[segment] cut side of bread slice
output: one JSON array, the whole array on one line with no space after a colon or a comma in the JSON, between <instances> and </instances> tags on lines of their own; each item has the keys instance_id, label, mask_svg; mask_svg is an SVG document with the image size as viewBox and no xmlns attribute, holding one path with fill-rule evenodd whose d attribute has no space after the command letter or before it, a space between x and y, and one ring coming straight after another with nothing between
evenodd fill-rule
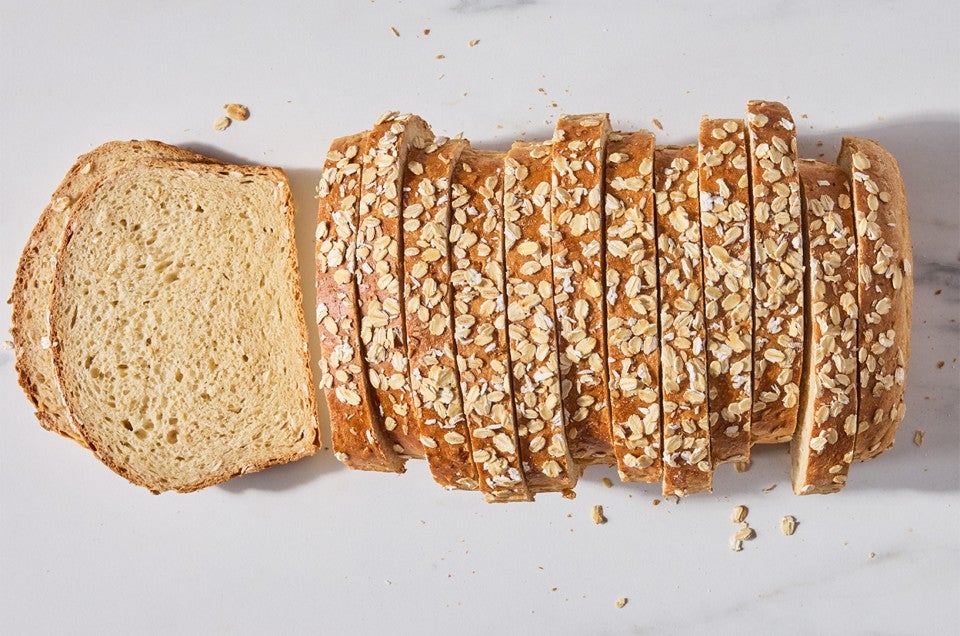
<instances>
[{"instance_id":1,"label":"cut side of bread slice","mask_svg":"<svg viewBox=\"0 0 960 636\"><path fill-rule=\"evenodd\" d=\"M467 144L463 139L434 140L423 148L412 148L406 161L403 192L404 294L407 337L405 343L410 369L412 400L409 423L417 428L433 477L438 484L449 489L477 490L478 474L472 459L469 431L464 414L454 347L449 231L451 214L450 196L452 172Z\"/></svg>"},{"instance_id":2,"label":"cut side of bread slice","mask_svg":"<svg viewBox=\"0 0 960 636\"><path fill-rule=\"evenodd\" d=\"M510 374L511 367L505 299L505 256L503 246L503 153L467 149L462 154L452 177L452 215L450 239L454 261L450 280L453 288L456 353L465 413L470 433L473 456L480 478L480 488L489 502L527 501L532 499L522 468Z\"/></svg>"},{"instance_id":3,"label":"cut side of bread slice","mask_svg":"<svg viewBox=\"0 0 960 636\"><path fill-rule=\"evenodd\" d=\"M838 166L824 162L801 160L797 164L805 200L805 287L807 296L804 370L800 387L799 421L791 445L793 491L798 495L837 492L844 486L853 454L857 424L857 257L855 227L848 178Z\"/></svg>"},{"instance_id":4,"label":"cut side of bread slice","mask_svg":"<svg viewBox=\"0 0 960 636\"><path fill-rule=\"evenodd\" d=\"M318 449L318 421L308 353L294 237L294 206L285 175L280 169L171 162L143 159L107 176L77 202L59 250L52 291L51 324L55 367L71 418L97 456L120 475L155 492L168 490L191 491L252 471L312 454Z\"/></svg>"},{"instance_id":5,"label":"cut side of bread slice","mask_svg":"<svg viewBox=\"0 0 960 636\"><path fill-rule=\"evenodd\" d=\"M856 137L844 137L837 162L851 178L852 200L857 229L859 319L858 323L859 397L858 425L855 458L861 460L871 459L893 446L895 434L905 414L904 392L910 352L913 291L912 266L912 250L905 190L897 162L877 141Z\"/></svg>"},{"instance_id":6,"label":"cut side of bread slice","mask_svg":"<svg viewBox=\"0 0 960 636\"><path fill-rule=\"evenodd\" d=\"M570 452L581 463L611 463L614 458L608 393L607 350L604 308L604 214L603 203L605 152L610 126L607 114L562 116L557 123L552 146L552 231L556 306L559 331L561 384Z\"/></svg>"},{"instance_id":7,"label":"cut side of bread slice","mask_svg":"<svg viewBox=\"0 0 960 636\"><path fill-rule=\"evenodd\" d=\"M361 161L367 140L366 132L334 140L327 155L318 189L319 202L316 237L317 299L316 317L322 354L319 364L321 389L325 392L330 418L333 451L339 460L352 468L390 472L404 472L403 462L386 438L379 407L370 385L360 343L358 297L355 278L356 266L355 253L360 191Z\"/></svg>"},{"instance_id":8,"label":"cut side of bread slice","mask_svg":"<svg viewBox=\"0 0 960 636\"><path fill-rule=\"evenodd\" d=\"M405 343L406 337L402 292L403 272L403 251L401 225L401 196L403 169L410 148L425 148L434 138L427 123L417 116L386 113L378 119L370 134L368 148L363 160L359 220L356 255L361 319L361 337L371 382L382 410L385 427L398 452L407 457L421 458L425 456L418 427L408 422L411 399Z\"/></svg>"},{"instance_id":9,"label":"cut side of bread slice","mask_svg":"<svg viewBox=\"0 0 960 636\"><path fill-rule=\"evenodd\" d=\"M21 255L10 300L13 310L11 331L16 355L16 368L20 384L36 410L36 416L43 427L86 445L80 433L70 422L56 378L51 348L55 343L49 340L49 319L50 295L57 251L73 204L91 186L109 172L145 157L196 162L214 162L214 160L160 142L132 140L109 142L79 157L51 198L35 226Z\"/></svg>"},{"instance_id":10,"label":"cut side of bread slice","mask_svg":"<svg viewBox=\"0 0 960 636\"><path fill-rule=\"evenodd\" d=\"M753 351L754 389L752 438L754 443L778 443L790 440L798 421L799 387L804 347L804 286L800 178L795 166L797 160L796 131L789 109L777 102L751 101L747 104L746 124L749 130L753 206L754 292L755 333Z\"/></svg>"},{"instance_id":11,"label":"cut side of bread slice","mask_svg":"<svg viewBox=\"0 0 960 636\"><path fill-rule=\"evenodd\" d=\"M664 495L682 496L712 490L712 472L707 387L707 364L704 287L700 230L700 212L696 145L681 147L656 147L654 165L656 212L656 228L660 282L660 321L663 429L663 473L662 486Z\"/></svg>"},{"instance_id":12,"label":"cut side of bread slice","mask_svg":"<svg viewBox=\"0 0 960 636\"><path fill-rule=\"evenodd\" d=\"M736 119L711 119L704 117L701 121L699 135L699 194L702 231L705 313L707 336L708 382L711 459L714 466L727 462L749 462L752 401L751 364L754 327L753 320L750 191L747 151L743 122Z\"/></svg>"},{"instance_id":13,"label":"cut side of bread slice","mask_svg":"<svg viewBox=\"0 0 960 636\"><path fill-rule=\"evenodd\" d=\"M515 142L505 159L504 182L504 244L506 257L507 313L514 393L523 468L529 488L534 492L558 491L575 486L580 468L572 459L567 444L560 384L559 357L551 253L551 147L547 144Z\"/></svg>"},{"instance_id":14,"label":"cut side of bread slice","mask_svg":"<svg viewBox=\"0 0 960 636\"><path fill-rule=\"evenodd\" d=\"M624 481L660 482L662 474L661 445L659 306L655 226L655 209L653 185L654 135L648 132L610 134L607 155L605 211L606 248L605 287L610 405L614 451L620 478Z\"/></svg>"}]
</instances>

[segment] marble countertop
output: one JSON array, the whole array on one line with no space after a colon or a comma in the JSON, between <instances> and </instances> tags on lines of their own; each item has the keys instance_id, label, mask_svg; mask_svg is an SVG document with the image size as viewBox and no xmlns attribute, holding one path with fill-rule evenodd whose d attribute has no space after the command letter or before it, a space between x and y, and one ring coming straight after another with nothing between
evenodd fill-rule
<instances>
[{"instance_id":1,"label":"marble countertop","mask_svg":"<svg viewBox=\"0 0 960 636\"><path fill-rule=\"evenodd\" d=\"M544 495L533 505L488 506L473 494L442 492L420 462L402 476L348 472L329 452L190 495L152 496L117 477L78 446L40 429L16 383L11 350L0 351L0 404L4 411L0 449L0 633L546 633L559 634L770 633L949 633L960 623L960 228L960 10L954 2L710 3L484 1L263 3L66 3L38 6L0 2L0 290L10 290L18 255L37 216L74 157L109 139L155 138L228 160L279 165L289 173L298 205L298 233L307 304L311 304L314 189L331 138L364 129L386 109L419 112L442 134L462 132L480 147L506 148L514 138L546 139L559 113L608 111L619 129L653 128L660 144L693 142L701 114L739 116L749 98L784 100L797 118L802 156L834 158L843 134L875 137L900 160L910 203L916 274L915 319L906 416L894 449L872 462L852 466L849 484L840 495L796 498L790 491L787 447L759 448L749 473L720 467L713 494L660 503L658 486L619 484L611 468L589 469L573 500ZM737 553L729 551L730 510L743 503L758 536ZM228 100L248 104L252 117L219 133L211 126ZM798 518L796 534L781 536L778 523L785 514ZM591 523L594 504L603 504L608 523ZM912 442L917 429L926 433L921 447Z\"/></svg>"}]
</instances>

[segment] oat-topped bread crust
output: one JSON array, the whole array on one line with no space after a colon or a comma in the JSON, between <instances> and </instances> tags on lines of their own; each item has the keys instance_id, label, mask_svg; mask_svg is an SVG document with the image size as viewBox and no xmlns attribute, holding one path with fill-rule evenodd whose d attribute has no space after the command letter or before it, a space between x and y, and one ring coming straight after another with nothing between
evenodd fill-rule
<instances>
[{"instance_id":1,"label":"oat-topped bread crust","mask_svg":"<svg viewBox=\"0 0 960 636\"><path fill-rule=\"evenodd\" d=\"M505 160L504 173L504 242L506 258L507 313L514 393L522 462L529 488L534 492L557 491L576 485L580 469L572 459L567 444L560 386L559 357L551 253L551 145L515 141Z\"/></svg>"},{"instance_id":2,"label":"oat-topped bread crust","mask_svg":"<svg viewBox=\"0 0 960 636\"><path fill-rule=\"evenodd\" d=\"M683 495L710 491L712 487L711 440L708 413L706 331L704 316L703 276L697 160L697 146L656 147L654 162L658 264L660 279L661 373L663 424L663 495Z\"/></svg>"},{"instance_id":3,"label":"oat-topped bread crust","mask_svg":"<svg viewBox=\"0 0 960 636\"><path fill-rule=\"evenodd\" d=\"M390 472L403 472L403 462L386 439L379 407L370 385L360 342L358 296L355 276L356 268L355 252L360 190L361 162L367 140L366 132L334 140L327 154L318 188L319 203L316 236L316 281L317 301L316 316L322 353L319 363L320 385L325 394L330 417L333 450L338 459L352 468Z\"/></svg>"},{"instance_id":4,"label":"oat-topped bread crust","mask_svg":"<svg viewBox=\"0 0 960 636\"><path fill-rule=\"evenodd\" d=\"M463 410L454 346L449 234L451 213L450 196L452 171L468 143L463 139L441 140L433 141L422 148L412 148L406 161L403 191L404 294L407 337L405 343L410 369L410 383L413 397L408 422L417 428L435 482L449 489L477 490L478 486L477 470L472 460L469 432Z\"/></svg>"},{"instance_id":5,"label":"oat-topped bread crust","mask_svg":"<svg viewBox=\"0 0 960 636\"><path fill-rule=\"evenodd\" d=\"M710 414L711 458L714 466L727 462L743 462L749 459L752 399L751 382L751 350L753 339L750 198L747 151L743 122L735 119L710 119L705 117L701 120L699 138L699 194L702 231L705 313L707 335L708 389Z\"/></svg>"},{"instance_id":6,"label":"oat-topped bread crust","mask_svg":"<svg viewBox=\"0 0 960 636\"><path fill-rule=\"evenodd\" d=\"M450 240L453 257L451 283L453 288L456 353L465 413L470 433L473 456L480 478L480 488L489 502L525 501L533 499L522 469L510 375L511 368L506 316L503 235L503 153L467 149L462 154L452 177L452 219L450 229Z\"/></svg>"},{"instance_id":7,"label":"oat-topped bread crust","mask_svg":"<svg viewBox=\"0 0 960 636\"><path fill-rule=\"evenodd\" d=\"M797 164L806 203L805 286L807 296L804 371L800 386L799 420L791 445L793 491L797 494L838 492L845 484L853 453L857 425L857 256L854 218L847 176L837 165L818 161L800 160Z\"/></svg>"},{"instance_id":8,"label":"oat-topped bread crust","mask_svg":"<svg viewBox=\"0 0 960 636\"><path fill-rule=\"evenodd\" d=\"M778 443L790 440L798 421L799 386L804 348L804 286L800 178L795 166L797 160L796 131L789 109L779 102L751 101L747 105L746 124L749 130L752 196L753 200L754 298L755 328L753 354L754 375L753 386L754 394L752 436L754 443Z\"/></svg>"},{"instance_id":9,"label":"oat-topped bread crust","mask_svg":"<svg viewBox=\"0 0 960 636\"><path fill-rule=\"evenodd\" d=\"M211 162L215 160L160 142L131 140L108 142L79 157L63 179L32 231L20 258L10 301L13 306L11 331L16 355L16 368L20 385L35 408L37 418L43 427L86 445L80 433L70 422L56 378L49 336L49 311L51 286L54 272L56 255L72 206L87 189L109 172L144 157L197 162Z\"/></svg>"},{"instance_id":10,"label":"oat-topped bread crust","mask_svg":"<svg viewBox=\"0 0 960 636\"><path fill-rule=\"evenodd\" d=\"M912 268L912 253L906 197L902 178L896 160L875 141L857 137L844 137L837 162L851 178L853 207L857 226L859 320L858 324L859 396L858 424L855 458L861 460L873 458L893 446L895 434L905 413L904 397L905 381L910 355L913 289Z\"/></svg>"},{"instance_id":11,"label":"oat-topped bread crust","mask_svg":"<svg viewBox=\"0 0 960 636\"><path fill-rule=\"evenodd\" d=\"M294 206L285 175L277 168L141 160L108 175L76 202L58 254L51 301L51 338L60 344L54 350L54 364L70 415L97 457L128 480L157 492L165 490L192 491L245 473L312 454L319 446L317 412L308 352L294 236Z\"/></svg>"},{"instance_id":12,"label":"oat-topped bread crust","mask_svg":"<svg viewBox=\"0 0 960 636\"><path fill-rule=\"evenodd\" d=\"M361 319L361 336L372 385L382 410L385 427L397 450L403 457L425 457L418 427L408 421L411 400L405 342L405 315L402 310L403 252L401 225L401 195L403 170L410 147L424 148L434 139L427 123L417 116L386 113L373 125L363 163L356 257Z\"/></svg>"},{"instance_id":13,"label":"oat-topped bread crust","mask_svg":"<svg viewBox=\"0 0 960 636\"><path fill-rule=\"evenodd\" d=\"M660 482L662 477L660 386L660 344L658 322L658 286L655 227L655 207L653 185L654 135L648 132L612 133L608 142L605 203L606 251L605 289L610 403L614 448L619 474L623 481Z\"/></svg>"},{"instance_id":14,"label":"oat-topped bread crust","mask_svg":"<svg viewBox=\"0 0 960 636\"><path fill-rule=\"evenodd\" d=\"M561 387L567 425L567 440L574 458L584 463L610 463L614 457L607 385L606 338L604 307L604 232L603 201L605 152L610 126L607 114L562 116L557 123L552 146L553 175L552 219L555 298L559 330Z\"/></svg>"}]
</instances>

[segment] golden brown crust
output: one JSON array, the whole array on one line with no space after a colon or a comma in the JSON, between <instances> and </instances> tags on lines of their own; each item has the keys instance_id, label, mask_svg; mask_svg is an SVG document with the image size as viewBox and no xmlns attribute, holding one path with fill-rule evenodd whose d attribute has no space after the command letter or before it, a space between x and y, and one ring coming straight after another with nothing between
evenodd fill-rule
<instances>
[{"instance_id":1,"label":"golden brown crust","mask_svg":"<svg viewBox=\"0 0 960 636\"><path fill-rule=\"evenodd\" d=\"M656 227L661 296L660 306L663 433L663 495L683 495L711 491L712 473L707 386L706 330L704 316L703 276L697 160L697 146L656 147L654 165L656 212Z\"/></svg>"},{"instance_id":2,"label":"golden brown crust","mask_svg":"<svg viewBox=\"0 0 960 636\"><path fill-rule=\"evenodd\" d=\"M506 258L507 300L507 316L520 452L529 489L536 492L558 491L575 486L579 475L579 466L572 460L566 438L564 412L562 408L551 252L551 149L549 145L515 141L505 160L504 185L504 237Z\"/></svg>"},{"instance_id":3,"label":"golden brown crust","mask_svg":"<svg viewBox=\"0 0 960 636\"><path fill-rule=\"evenodd\" d=\"M754 443L777 443L790 440L798 421L799 387L804 351L804 286L800 180L795 165L797 160L796 131L789 109L779 102L750 101L747 105L746 123L749 129L753 210L754 287L753 406L752 438Z\"/></svg>"},{"instance_id":4,"label":"golden brown crust","mask_svg":"<svg viewBox=\"0 0 960 636\"><path fill-rule=\"evenodd\" d=\"M367 133L361 133L333 141L327 154L318 188L319 197L316 240L316 283L317 301L316 318L322 354L319 363L320 385L325 394L330 416L333 450L338 459L351 468L391 472L404 472L403 462L386 439L378 404L370 386L360 342L358 298L355 275L356 265L355 254L360 192L361 162L367 141Z\"/></svg>"},{"instance_id":5,"label":"golden brown crust","mask_svg":"<svg viewBox=\"0 0 960 636\"><path fill-rule=\"evenodd\" d=\"M36 319L36 312L47 314L56 255L73 204L89 187L106 174L115 163L119 165L145 157L196 162L215 162L215 160L157 141L109 141L78 158L52 196L31 233L20 257L9 303L13 306L11 333L16 354L16 368L19 383L36 411L36 415L43 428L56 432L85 446L82 436L70 422L56 382L47 317ZM44 394L58 398L44 398Z\"/></svg>"},{"instance_id":6,"label":"golden brown crust","mask_svg":"<svg viewBox=\"0 0 960 636\"><path fill-rule=\"evenodd\" d=\"M465 413L470 431L473 458L480 476L480 488L489 502L524 501L533 499L523 475L510 377L510 356L506 322L503 235L502 178L504 153L467 150L463 152L452 177L452 217L450 231L451 248L454 258L451 284L453 288L456 353Z\"/></svg>"},{"instance_id":7,"label":"golden brown crust","mask_svg":"<svg viewBox=\"0 0 960 636\"><path fill-rule=\"evenodd\" d=\"M857 260L855 226L847 176L837 165L817 161L801 160L797 163L805 204L805 257L806 321L804 370L800 385L799 421L791 444L793 490L797 494L837 492L844 486L853 455L857 418Z\"/></svg>"},{"instance_id":8,"label":"golden brown crust","mask_svg":"<svg viewBox=\"0 0 960 636\"><path fill-rule=\"evenodd\" d=\"M862 460L871 459L893 446L895 434L905 413L904 393L910 353L913 291L912 266L912 248L905 190L896 160L876 141L855 137L844 137L837 161L852 180L853 206L857 227L859 320L858 327L859 369L859 408L855 458Z\"/></svg>"},{"instance_id":9,"label":"golden brown crust","mask_svg":"<svg viewBox=\"0 0 960 636\"><path fill-rule=\"evenodd\" d=\"M467 143L462 138L444 141L433 141L423 148L411 148L405 168L403 198L404 291L406 326L406 349L409 362L412 396L409 423L417 428L433 477L438 484L449 489L477 490L478 486L477 470L473 463L468 427L463 411L454 346L449 234L451 211L450 200L451 178L454 167Z\"/></svg>"},{"instance_id":10,"label":"golden brown crust","mask_svg":"<svg viewBox=\"0 0 960 636\"><path fill-rule=\"evenodd\" d=\"M711 460L714 466L727 462L749 461L752 398L751 385L751 363L753 335L750 197L747 151L743 122L735 119L710 119L705 117L701 120L699 136L699 192L702 233L705 308L707 344Z\"/></svg>"},{"instance_id":11,"label":"golden brown crust","mask_svg":"<svg viewBox=\"0 0 960 636\"><path fill-rule=\"evenodd\" d=\"M609 138L607 155L605 208L606 246L605 290L610 404L614 449L620 478L624 481L660 482L662 476L660 386L660 343L658 321L658 288L653 181L654 135L647 131L626 134L612 133Z\"/></svg>"},{"instance_id":12,"label":"golden brown crust","mask_svg":"<svg viewBox=\"0 0 960 636\"><path fill-rule=\"evenodd\" d=\"M432 141L433 135L427 123L417 116L385 112L371 130L368 152L364 154L356 254L361 320L361 338L372 384L381 408L388 437L393 439L397 452L406 457L425 458L417 426L407 422L410 405L409 367L404 345L406 336L402 292L403 270L403 251L401 225L401 195L403 170L410 147L422 148Z\"/></svg>"},{"instance_id":13,"label":"golden brown crust","mask_svg":"<svg viewBox=\"0 0 960 636\"><path fill-rule=\"evenodd\" d=\"M567 427L567 440L574 458L584 463L610 463L614 457L609 407L604 306L604 229L603 204L605 148L611 125L606 114L559 117L553 141L552 218L555 300L559 336L561 384Z\"/></svg>"}]
</instances>

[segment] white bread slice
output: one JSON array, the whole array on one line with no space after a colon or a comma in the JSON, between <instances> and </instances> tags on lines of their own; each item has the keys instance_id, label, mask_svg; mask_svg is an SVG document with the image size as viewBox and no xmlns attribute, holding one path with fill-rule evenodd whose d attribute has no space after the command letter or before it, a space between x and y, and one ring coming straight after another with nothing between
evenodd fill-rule
<instances>
[{"instance_id":1,"label":"white bread slice","mask_svg":"<svg viewBox=\"0 0 960 636\"><path fill-rule=\"evenodd\" d=\"M735 119L710 119L705 117L701 120L699 134L699 194L702 231L705 313L707 336L708 386L711 460L714 466L727 462L744 462L749 460L752 403L751 368L753 334L750 191L747 151L743 122Z\"/></svg>"},{"instance_id":2,"label":"white bread slice","mask_svg":"<svg viewBox=\"0 0 960 636\"><path fill-rule=\"evenodd\" d=\"M451 212L450 197L452 172L468 142L461 139L441 140L437 139L422 148L411 148L406 164L402 197L403 201L404 287L406 330L406 353L409 361L412 398L408 422L417 428L433 477L438 484L449 489L477 490L478 474L473 462L468 428L464 414L454 348L449 232Z\"/></svg>"},{"instance_id":3,"label":"white bread slice","mask_svg":"<svg viewBox=\"0 0 960 636\"><path fill-rule=\"evenodd\" d=\"M697 146L656 147L654 168L659 271L661 285L660 318L663 430L663 494L683 496L712 490L711 440L708 413L706 331L704 316L703 274L697 160Z\"/></svg>"},{"instance_id":4,"label":"white bread slice","mask_svg":"<svg viewBox=\"0 0 960 636\"><path fill-rule=\"evenodd\" d=\"M857 257L855 227L848 177L838 166L820 161L800 160L797 165L805 201L805 285L806 295L805 356L800 386L799 419L791 445L793 491L798 495L837 492L844 486L853 454L857 424Z\"/></svg>"},{"instance_id":5,"label":"white bread slice","mask_svg":"<svg viewBox=\"0 0 960 636\"><path fill-rule=\"evenodd\" d=\"M462 153L452 178L452 219L450 229L451 250L454 258L450 282L453 288L456 353L465 413L470 432L473 455L480 479L480 488L488 502L527 501L532 499L522 468L510 374L511 366L506 315L503 237L503 153L468 149Z\"/></svg>"},{"instance_id":6,"label":"white bread slice","mask_svg":"<svg viewBox=\"0 0 960 636\"><path fill-rule=\"evenodd\" d=\"M333 451L339 460L352 468L390 472L404 472L403 463L387 440L379 407L370 385L360 342L358 296L355 277L356 265L355 254L360 192L361 162L368 134L361 133L333 141L326 157L317 192L319 198L315 249L317 302L316 317L322 354L319 361L320 385L325 392L330 418Z\"/></svg>"},{"instance_id":7,"label":"white bread slice","mask_svg":"<svg viewBox=\"0 0 960 636\"><path fill-rule=\"evenodd\" d=\"M871 459L893 446L895 434L905 414L904 393L910 354L913 291L912 252L906 197L902 178L896 161L877 141L856 137L844 137L837 162L851 178L852 200L857 228L859 320L858 324L859 396L858 424L855 459L862 460Z\"/></svg>"},{"instance_id":8,"label":"white bread slice","mask_svg":"<svg viewBox=\"0 0 960 636\"><path fill-rule=\"evenodd\" d=\"M790 440L798 421L799 388L804 346L804 287L800 179L795 166L797 160L796 131L789 109L779 102L750 101L747 105L746 124L749 130L753 211L754 289L755 336L753 350L754 391L752 437L753 443L778 443Z\"/></svg>"},{"instance_id":9,"label":"white bread slice","mask_svg":"<svg viewBox=\"0 0 960 636\"><path fill-rule=\"evenodd\" d=\"M397 450L404 457L424 458L425 454L419 438L419 428L407 421L411 401L409 381L409 368L404 345L406 337L402 292L403 276L403 252L401 224L401 195L403 170L410 147L423 148L434 139L427 123L417 116L384 113L373 126L363 164L356 256L361 318L361 338L371 381L383 413L385 427Z\"/></svg>"},{"instance_id":10,"label":"white bread slice","mask_svg":"<svg viewBox=\"0 0 960 636\"><path fill-rule=\"evenodd\" d=\"M318 423L309 360L294 239L294 206L285 175L277 168L212 165L143 159L107 176L77 202L59 250L52 291L51 338L60 344L54 350L54 366L72 419L97 457L124 477L155 492L167 490L192 491L252 471L314 453L318 447Z\"/></svg>"},{"instance_id":11,"label":"white bread slice","mask_svg":"<svg viewBox=\"0 0 960 636\"><path fill-rule=\"evenodd\" d=\"M571 457L567 443L560 385L559 355L554 295L550 222L551 216L551 145L515 141L506 158L504 168L504 241L506 257L507 313L513 382L521 455L528 486L535 492L558 491L575 486L581 470Z\"/></svg>"},{"instance_id":12,"label":"white bread slice","mask_svg":"<svg viewBox=\"0 0 960 636\"><path fill-rule=\"evenodd\" d=\"M610 402L614 449L620 478L624 481L660 482L662 475L661 442L659 309L653 180L654 135L648 132L610 133L607 155L605 211L606 248L605 287Z\"/></svg>"},{"instance_id":13,"label":"white bread slice","mask_svg":"<svg viewBox=\"0 0 960 636\"><path fill-rule=\"evenodd\" d=\"M43 427L86 445L79 431L70 423L56 379L49 335L50 290L55 268L56 255L72 205L88 188L109 172L144 157L197 162L214 162L214 160L156 141L131 140L108 142L79 157L54 193L35 226L21 255L10 299L13 309L11 330L16 356L16 368L20 384L36 410L36 416Z\"/></svg>"},{"instance_id":14,"label":"white bread slice","mask_svg":"<svg viewBox=\"0 0 960 636\"><path fill-rule=\"evenodd\" d=\"M607 114L560 116L553 139L552 162L553 208L552 219L555 297L560 343L561 387L567 425L567 440L573 457L583 463L613 463L612 429L610 420L606 355L607 348L604 309L604 231L603 202L605 153L610 124Z\"/></svg>"}]
</instances>

